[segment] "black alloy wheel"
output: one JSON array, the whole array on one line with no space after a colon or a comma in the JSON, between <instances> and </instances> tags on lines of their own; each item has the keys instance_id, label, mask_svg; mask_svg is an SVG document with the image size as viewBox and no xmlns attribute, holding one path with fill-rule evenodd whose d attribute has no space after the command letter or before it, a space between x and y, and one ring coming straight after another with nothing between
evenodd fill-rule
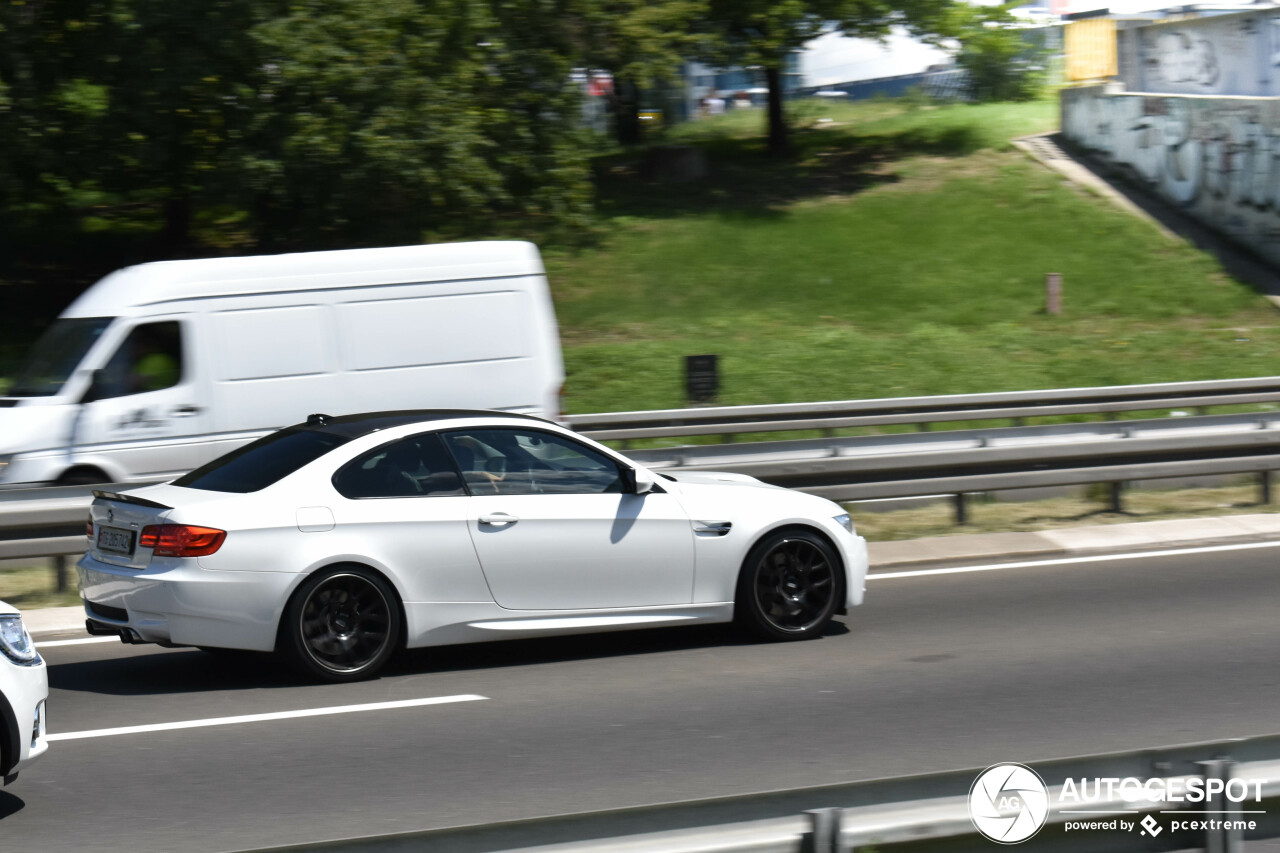
<instances>
[{"instance_id":1,"label":"black alloy wheel","mask_svg":"<svg viewBox=\"0 0 1280 853\"><path fill-rule=\"evenodd\" d=\"M381 577L361 566L331 568L307 580L292 598L285 614L285 644L293 660L303 671L329 681L353 681L371 677L382 667L394 652L399 640L401 619L398 601L393 591Z\"/></svg>"},{"instance_id":2,"label":"black alloy wheel","mask_svg":"<svg viewBox=\"0 0 1280 853\"><path fill-rule=\"evenodd\" d=\"M740 577L735 608L739 621L755 633L767 639L784 640L804 639L819 635L823 631L842 602L845 594L844 572L840 560L828 542L813 532L801 530L784 530L766 537L749 552Z\"/></svg>"}]
</instances>

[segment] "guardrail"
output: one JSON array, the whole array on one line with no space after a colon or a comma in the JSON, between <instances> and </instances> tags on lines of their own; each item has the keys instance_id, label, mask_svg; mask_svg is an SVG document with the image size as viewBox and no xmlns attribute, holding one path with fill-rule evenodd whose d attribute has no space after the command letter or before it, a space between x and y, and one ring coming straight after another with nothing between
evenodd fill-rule
<instances>
[{"instance_id":1,"label":"guardrail","mask_svg":"<svg viewBox=\"0 0 1280 853\"><path fill-rule=\"evenodd\" d=\"M1177 431L1160 429L1169 422L1136 421L1091 434L1090 440L1069 439L1029 443L1017 439L1018 428L1008 428L999 433L1003 443L988 431L954 431L947 434L941 450L928 446L901 451L867 452L864 440L852 439L839 443L826 439L790 443L791 452L783 455L769 443L738 446L746 451L735 457L714 453L702 458L693 450L638 451L630 454L658 470L726 470L751 475L767 482L820 495L840 502L1027 488L1243 473L1264 473L1280 468L1280 421L1252 415L1235 420L1226 430L1220 417L1207 424L1195 424L1196 419L1183 419ZM885 447L874 438L872 447Z\"/></svg>"},{"instance_id":2,"label":"guardrail","mask_svg":"<svg viewBox=\"0 0 1280 853\"><path fill-rule=\"evenodd\" d=\"M876 436L861 436L639 450L629 455L657 471L729 471L751 475L764 481L845 502L936 495L953 495L958 523L966 519L966 495L979 492L1101 483L1111 484L1113 509L1119 510L1124 482L1250 473L1259 477L1261 503L1271 502L1271 471L1280 470L1280 413L1211 416ZM91 495L87 487L0 491L0 559L78 554L84 547L83 525Z\"/></svg>"},{"instance_id":3,"label":"guardrail","mask_svg":"<svg viewBox=\"0 0 1280 853\"><path fill-rule=\"evenodd\" d=\"M87 510L92 500L91 486L70 486L0 491L0 559L11 559L65 555L83 552L85 546Z\"/></svg>"},{"instance_id":4,"label":"guardrail","mask_svg":"<svg viewBox=\"0 0 1280 853\"><path fill-rule=\"evenodd\" d=\"M566 417L573 429L599 441L694 437L709 435L732 436L742 434L804 430L831 430L855 427L909 425L925 428L931 424L983 420L1017 420L1039 417L1130 412L1280 402L1280 376L1243 379L920 397L912 397L791 404L714 407L575 415Z\"/></svg>"},{"instance_id":5,"label":"guardrail","mask_svg":"<svg viewBox=\"0 0 1280 853\"><path fill-rule=\"evenodd\" d=\"M534 853L805 853L836 853L868 849L918 853L978 851L988 853L999 846L979 835L968 811L969 792L983 767L937 773L507 822L265 848L238 853L405 853L429 850L439 853ZM1280 735L1208 742L1029 763L1048 787L1049 807L1044 828L1027 845L1027 850L1104 853L1204 848L1217 853L1239 853L1245 839L1280 836ZM1079 805L1058 797L1066 781L1099 778L1153 780L1152 790L1186 789L1188 780L1251 780L1263 800L1243 806L1223 798L1207 804L1184 804L1180 807L1133 799L1131 786L1114 786L1110 795ZM1213 820L1202 811L1223 811L1216 819L1254 821L1253 831L1216 828L1175 829L1172 821ZM1135 824L1129 829L1064 831L1068 821L1109 821L1123 818ZM1155 826L1149 830L1140 823L1149 814ZM1098 813L1086 816L1074 813L1082 809Z\"/></svg>"}]
</instances>

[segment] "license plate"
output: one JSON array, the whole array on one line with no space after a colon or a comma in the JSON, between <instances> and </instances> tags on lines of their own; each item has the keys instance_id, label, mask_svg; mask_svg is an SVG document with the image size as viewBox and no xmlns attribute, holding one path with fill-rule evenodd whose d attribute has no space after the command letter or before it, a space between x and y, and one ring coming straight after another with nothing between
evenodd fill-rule
<instances>
[{"instance_id":1,"label":"license plate","mask_svg":"<svg viewBox=\"0 0 1280 853\"><path fill-rule=\"evenodd\" d=\"M100 527L98 532L97 543L99 550L107 552L122 554L132 554L134 547L134 532L130 530L108 527Z\"/></svg>"}]
</instances>

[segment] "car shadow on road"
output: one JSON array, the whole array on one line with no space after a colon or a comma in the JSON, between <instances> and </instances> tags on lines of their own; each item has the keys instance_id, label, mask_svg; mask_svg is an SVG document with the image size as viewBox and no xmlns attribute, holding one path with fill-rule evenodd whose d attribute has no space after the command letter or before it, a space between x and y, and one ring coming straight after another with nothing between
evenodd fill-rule
<instances>
[{"instance_id":1,"label":"car shadow on road","mask_svg":"<svg viewBox=\"0 0 1280 853\"><path fill-rule=\"evenodd\" d=\"M18 797L8 792L0 791L0 821L20 811L25 807L25 802Z\"/></svg>"},{"instance_id":2,"label":"car shadow on road","mask_svg":"<svg viewBox=\"0 0 1280 853\"><path fill-rule=\"evenodd\" d=\"M51 689L122 696L189 694L226 691L298 687L317 684L274 655L248 652L227 652L212 654L195 649L174 649L140 652L146 646L133 649L135 653L107 659L50 665L48 671ZM772 645L767 641L756 639L735 626L719 624L513 640L405 650L395 657L382 672L382 677L459 672L737 646ZM822 636L829 639L849 633L849 628L839 621L830 624Z\"/></svg>"},{"instance_id":3,"label":"car shadow on road","mask_svg":"<svg viewBox=\"0 0 1280 853\"><path fill-rule=\"evenodd\" d=\"M403 675L468 671L572 661L581 661L701 649L773 644L753 637L734 625L716 624L657 629L649 629L527 639L407 650L392 661L385 671L386 675ZM849 629L841 622L831 622L822 637L835 637L849 633Z\"/></svg>"},{"instance_id":4,"label":"car shadow on road","mask_svg":"<svg viewBox=\"0 0 1280 853\"><path fill-rule=\"evenodd\" d=\"M50 689L124 696L180 694L219 691L297 687L308 682L282 661L272 655L255 653L211 654L195 649L164 650L154 647L155 651L138 653L146 646L133 649L134 654L106 659L52 665L48 667Z\"/></svg>"}]
</instances>

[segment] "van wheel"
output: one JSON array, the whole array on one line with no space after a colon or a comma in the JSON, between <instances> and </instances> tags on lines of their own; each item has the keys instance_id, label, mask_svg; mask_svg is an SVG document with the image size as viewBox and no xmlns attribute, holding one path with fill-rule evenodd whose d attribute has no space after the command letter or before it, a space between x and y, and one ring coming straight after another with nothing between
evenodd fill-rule
<instances>
[{"instance_id":1,"label":"van wheel","mask_svg":"<svg viewBox=\"0 0 1280 853\"><path fill-rule=\"evenodd\" d=\"M109 478L101 471L95 468L82 467L70 469L59 476L54 485L63 486L97 485L109 482Z\"/></svg>"},{"instance_id":2,"label":"van wheel","mask_svg":"<svg viewBox=\"0 0 1280 853\"><path fill-rule=\"evenodd\" d=\"M282 630L282 647L295 666L305 673L330 682L350 682L372 677L395 652L401 630L401 616L397 597L387 582L371 571L359 566L341 566L317 572L297 590L286 608Z\"/></svg>"},{"instance_id":3,"label":"van wheel","mask_svg":"<svg viewBox=\"0 0 1280 853\"><path fill-rule=\"evenodd\" d=\"M780 640L806 639L821 634L844 599L844 573L838 556L824 538L806 530L791 529L777 532L765 537L751 549L744 562L739 579L735 607L736 620L753 633L765 639Z\"/></svg>"}]
</instances>

